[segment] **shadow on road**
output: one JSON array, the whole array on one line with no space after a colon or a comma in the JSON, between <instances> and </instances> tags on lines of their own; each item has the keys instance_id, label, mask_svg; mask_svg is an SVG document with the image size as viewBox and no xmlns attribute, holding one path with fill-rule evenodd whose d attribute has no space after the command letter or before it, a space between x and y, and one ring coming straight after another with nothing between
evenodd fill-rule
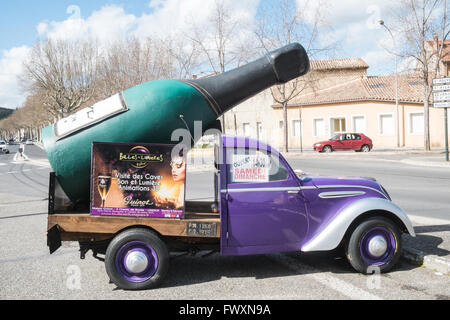
<instances>
[{"instance_id":1,"label":"shadow on road","mask_svg":"<svg viewBox=\"0 0 450 320\"><path fill-rule=\"evenodd\" d=\"M338 252L325 252L323 253L292 253L268 255L242 256L225 257L217 255L210 256L206 258L187 256L172 258L170 264L170 269L162 288L166 288L190 285L201 284L219 280L224 277L229 278L253 278L257 280L271 278L282 278L290 276L316 274L327 272L334 274L359 274L350 266L345 257L339 255ZM419 267L401 261L391 272L412 270Z\"/></svg>"},{"instance_id":2,"label":"shadow on road","mask_svg":"<svg viewBox=\"0 0 450 320\"><path fill-rule=\"evenodd\" d=\"M450 224L444 225L418 226L413 227L416 233L416 237L414 238L408 235L403 235L404 245L423 252L427 255L435 255L441 257L448 257L450 260L450 251L445 248L446 247L450 249L450 239L446 239L450 236L448 233L450 230Z\"/></svg>"}]
</instances>

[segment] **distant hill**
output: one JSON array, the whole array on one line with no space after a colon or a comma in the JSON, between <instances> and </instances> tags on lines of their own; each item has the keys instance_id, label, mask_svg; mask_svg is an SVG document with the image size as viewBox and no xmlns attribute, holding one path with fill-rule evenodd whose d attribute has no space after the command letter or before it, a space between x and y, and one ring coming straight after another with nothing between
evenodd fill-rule
<instances>
[{"instance_id":1,"label":"distant hill","mask_svg":"<svg viewBox=\"0 0 450 320\"><path fill-rule=\"evenodd\" d=\"M0 106L0 120L7 117L15 111L11 109L1 108Z\"/></svg>"}]
</instances>

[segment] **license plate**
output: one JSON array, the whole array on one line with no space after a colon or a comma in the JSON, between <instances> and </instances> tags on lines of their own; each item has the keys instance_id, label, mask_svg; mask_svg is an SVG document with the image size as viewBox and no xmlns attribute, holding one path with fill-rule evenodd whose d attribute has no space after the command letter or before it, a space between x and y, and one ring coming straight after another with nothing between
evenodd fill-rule
<instances>
[{"instance_id":1,"label":"license plate","mask_svg":"<svg viewBox=\"0 0 450 320\"><path fill-rule=\"evenodd\" d=\"M216 223L194 222L188 222L187 225L187 235L190 236L211 237L216 237L217 229L217 225Z\"/></svg>"}]
</instances>

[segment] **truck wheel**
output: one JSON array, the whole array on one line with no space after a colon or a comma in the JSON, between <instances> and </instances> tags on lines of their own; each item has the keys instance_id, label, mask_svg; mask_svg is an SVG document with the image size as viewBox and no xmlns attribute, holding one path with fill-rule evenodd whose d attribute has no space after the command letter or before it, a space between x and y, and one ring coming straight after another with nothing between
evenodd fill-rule
<instances>
[{"instance_id":1,"label":"truck wheel","mask_svg":"<svg viewBox=\"0 0 450 320\"><path fill-rule=\"evenodd\" d=\"M398 261L401 255L402 245L401 235L399 229L395 223L390 220L383 217L374 217L366 220L354 229L349 238L346 244L346 255L348 260L354 269L359 272L365 274L371 274L375 272L383 273L392 269Z\"/></svg>"},{"instance_id":2,"label":"truck wheel","mask_svg":"<svg viewBox=\"0 0 450 320\"><path fill-rule=\"evenodd\" d=\"M150 289L158 286L164 279L167 273L169 265L169 253L165 244L154 232L141 228L135 228L123 232L116 236L108 246L105 258L105 265L107 273L113 283L123 290L141 290Z\"/></svg>"}]
</instances>

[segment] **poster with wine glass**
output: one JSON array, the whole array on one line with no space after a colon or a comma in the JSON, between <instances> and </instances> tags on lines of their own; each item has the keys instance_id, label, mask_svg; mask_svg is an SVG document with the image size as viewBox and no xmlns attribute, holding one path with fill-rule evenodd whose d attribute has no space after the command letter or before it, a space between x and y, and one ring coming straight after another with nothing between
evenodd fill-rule
<instances>
[{"instance_id":1,"label":"poster with wine glass","mask_svg":"<svg viewBox=\"0 0 450 320\"><path fill-rule=\"evenodd\" d=\"M184 152L180 146L173 145L147 144L109 143L94 142L92 146L91 191L91 214L98 216L114 216L160 218L175 218L180 219L184 218L186 164Z\"/></svg>"}]
</instances>

